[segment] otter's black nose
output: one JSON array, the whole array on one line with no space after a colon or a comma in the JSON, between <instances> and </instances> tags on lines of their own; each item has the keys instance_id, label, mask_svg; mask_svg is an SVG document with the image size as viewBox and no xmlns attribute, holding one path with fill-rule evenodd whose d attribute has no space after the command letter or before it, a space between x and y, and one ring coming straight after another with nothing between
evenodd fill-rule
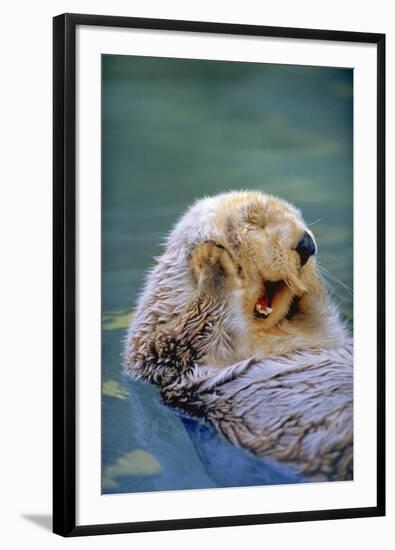
<instances>
[{"instance_id":1,"label":"otter's black nose","mask_svg":"<svg viewBox=\"0 0 395 550\"><path fill-rule=\"evenodd\" d=\"M300 257L301 261L301 267L305 264L311 255L312 256L316 251L315 244L310 234L305 231L302 238L295 249L298 253Z\"/></svg>"}]
</instances>

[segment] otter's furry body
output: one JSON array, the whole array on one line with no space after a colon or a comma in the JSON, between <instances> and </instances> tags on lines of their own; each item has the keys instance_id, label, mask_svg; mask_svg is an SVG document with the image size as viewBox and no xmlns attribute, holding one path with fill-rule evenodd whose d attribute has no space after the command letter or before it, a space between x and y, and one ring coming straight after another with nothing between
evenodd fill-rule
<instances>
[{"instance_id":1,"label":"otter's furry body","mask_svg":"<svg viewBox=\"0 0 395 550\"><path fill-rule=\"evenodd\" d=\"M298 469L314 479L349 479L352 474L352 343L334 305L330 300L318 276L314 257L302 266L295 248L306 227L298 211L283 201L258 193L226 193L197 202L183 217L170 234L165 251L149 275L127 337L125 352L125 369L134 376L159 384L164 401L207 419L233 443L244 446L259 455L294 463ZM261 291L262 281L286 281L273 299L273 312L265 319L257 319L252 312Z\"/></svg>"}]
</instances>

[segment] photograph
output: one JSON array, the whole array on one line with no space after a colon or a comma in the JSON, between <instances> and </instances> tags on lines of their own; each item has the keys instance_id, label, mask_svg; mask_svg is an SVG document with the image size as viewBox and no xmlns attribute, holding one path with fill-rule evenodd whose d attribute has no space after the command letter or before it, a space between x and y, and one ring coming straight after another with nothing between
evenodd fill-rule
<instances>
[{"instance_id":1,"label":"photograph","mask_svg":"<svg viewBox=\"0 0 395 550\"><path fill-rule=\"evenodd\" d=\"M3 9L3 91L1 126L4 130L2 236L3 384L2 540L4 549L66 550L66 538L75 540L70 550L150 548L160 550L254 550L258 546L289 550L386 549L395 535L395 484L387 483L395 453L392 436L395 408L386 400L392 376L391 298L395 261L390 238L395 232L395 185L386 185L387 164L393 162L395 109L388 109L386 98L395 96L395 23L390 6L333 0L328 9L306 0L267 4L260 2L197 2L148 0L144 2L55 2L8 2ZM25 331L21 314L33 318Z\"/></svg>"},{"instance_id":2,"label":"photograph","mask_svg":"<svg viewBox=\"0 0 395 550\"><path fill-rule=\"evenodd\" d=\"M353 115L354 103L353 68L110 54L101 54L101 494L194 490L214 490L220 488L292 484L353 482ZM369 315L369 299L366 295L365 315Z\"/></svg>"}]
</instances>

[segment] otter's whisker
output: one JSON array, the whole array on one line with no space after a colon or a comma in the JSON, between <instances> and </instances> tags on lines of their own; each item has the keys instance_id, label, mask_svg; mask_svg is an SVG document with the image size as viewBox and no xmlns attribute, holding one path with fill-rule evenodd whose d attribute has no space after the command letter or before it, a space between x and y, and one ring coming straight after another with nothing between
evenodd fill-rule
<instances>
[{"instance_id":1,"label":"otter's whisker","mask_svg":"<svg viewBox=\"0 0 395 550\"><path fill-rule=\"evenodd\" d=\"M353 295L353 290L344 283L339 279L332 274L328 269L323 267L324 266L319 266L321 271L321 273L325 273L327 277L335 283L339 284L340 285L351 295Z\"/></svg>"},{"instance_id":2,"label":"otter's whisker","mask_svg":"<svg viewBox=\"0 0 395 550\"><path fill-rule=\"evenodd\" d=\"M318 219L310 223L305 224L310 227L311 226L322 221L322 218L318 218Z\"/></svg>"},{"instance_id":3,"label":"otter's whisker","mask_svg":"<svg viewBox=\"0 0 395 550\"><path fill-rule=\"evenodd\" d=\"M337 294L336 290L325 276L323 272L319 271L319 273L323 282L328 289L329 291L330 289L331 293L337 296Z\"/></svg>"},{"instance_id":4,"label":"otter's whisker","mask_svg":"<svg viewBox=\"0 0 395 550\"><path fill-rule=\"evenodd\" d=\"M306 292L307 289L291 279L290 277L286 277L288 278L284 278L284 282L293 293L297 296L302 296L304 292Z\"/></svg>"}]
</instances>

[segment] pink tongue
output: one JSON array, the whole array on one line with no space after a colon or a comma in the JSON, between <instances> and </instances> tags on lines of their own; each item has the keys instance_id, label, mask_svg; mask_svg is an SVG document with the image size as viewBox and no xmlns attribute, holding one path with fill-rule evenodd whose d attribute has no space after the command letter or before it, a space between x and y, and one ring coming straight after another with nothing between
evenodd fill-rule
<instances>
[{"instance_id":1,"label":"pink tongue","mask_svg":"<svg viewBox=\"0 0 395 550\"><path fill-rule=\"evenodd\" d=\"M259 298L257 303L263 307L264 308L268 307L269 303L268 298L267 300L266 296L263 296Z\"/></svg>"}]
</instances>

